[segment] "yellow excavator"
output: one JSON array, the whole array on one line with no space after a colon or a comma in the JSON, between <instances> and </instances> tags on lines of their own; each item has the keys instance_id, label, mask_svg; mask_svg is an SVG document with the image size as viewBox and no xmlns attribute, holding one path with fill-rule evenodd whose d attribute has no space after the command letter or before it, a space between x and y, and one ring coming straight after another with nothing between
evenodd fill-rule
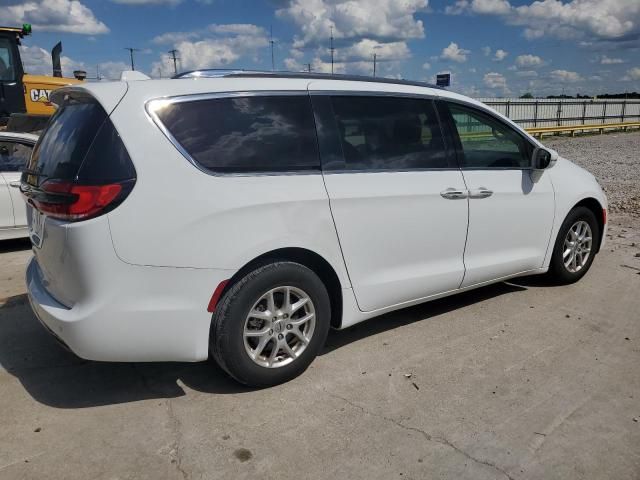
<instances>
[{"instance_id":1,"label":"yellow excavator","mask_svg":"<svg viewBox=\"0 0 640 480\"><path fill-rule=\"evenodd\" d=\"M21 60L19 46L23 37L32 34L31 24L24 24L21 28L13 27L0 27L0 129L5 128L11 131L36 132L42 129L54 111L54 107L49 101L49 96L52 90L65 86L80 83L86 78L86 72L79 70L74 72L75 78L62 78L60 55L62 48L59 42L52 51L53 76L33 75L24 72L23 64Z\"/></svg>"}]
</instances>

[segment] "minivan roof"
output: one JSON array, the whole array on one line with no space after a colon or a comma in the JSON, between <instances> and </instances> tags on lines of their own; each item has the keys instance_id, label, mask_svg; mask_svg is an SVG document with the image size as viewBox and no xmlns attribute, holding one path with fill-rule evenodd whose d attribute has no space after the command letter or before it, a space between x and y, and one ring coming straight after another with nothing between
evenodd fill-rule
<instances>
[{"instance_id":1,"label":"minivan roof","mask_svg":"<svg viewBox=\"0 0 640 480\"><path fill-rule=\"evenodd\" d=\"M441 89L441 87L425 82L409 80L380 77L375 77L360 75L336 74L329 73L307 72L267 71L234 70L224 69L202 69L183 72L176 75L172 79L195 78L238 78L242 77L265 78L283 78L318 80L330 80L349 81L368 82L403 85L415 86Z\"/></svg>"}]
</instances>

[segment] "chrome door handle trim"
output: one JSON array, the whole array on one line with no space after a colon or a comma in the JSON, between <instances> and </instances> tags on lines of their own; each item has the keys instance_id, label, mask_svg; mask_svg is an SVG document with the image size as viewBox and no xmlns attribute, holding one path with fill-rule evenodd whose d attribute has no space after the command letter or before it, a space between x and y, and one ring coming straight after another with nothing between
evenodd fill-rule
<instances>
[{"instance_id":1,"label":"chrome door handle trim","mask_svg":"<svg viewBox=\"0 0 640 480\"><path fill-rule=\"evenodd\" d=\"M479 187L481 188L469 190L469 198L473 198L478 199L490 197L494 192L484 187Z\"/></svg>"},{"instance_id":2,"label":"chrome door handle trim","mask_svg":"<svg viewBox=\"0 0 640 480\"><path fill-rule=\"evenodd\" d=\"M9 185L14 188L20 188L21 184L21 181L12 181L8 183L10 184Z\"/></svg>"},{"instance_id":3,"label":"chrome door handle trim","mask_svg":"<svg viewBox=\"0 0 640 480\"><path fill-rule=\"evenodd\" d=\"M447 189L441 192L440 193L441 196L446 199L463 199L468 197L468 193L467 190L463 190L452 188L447 188Z\"/></svg>"}]
</instances>

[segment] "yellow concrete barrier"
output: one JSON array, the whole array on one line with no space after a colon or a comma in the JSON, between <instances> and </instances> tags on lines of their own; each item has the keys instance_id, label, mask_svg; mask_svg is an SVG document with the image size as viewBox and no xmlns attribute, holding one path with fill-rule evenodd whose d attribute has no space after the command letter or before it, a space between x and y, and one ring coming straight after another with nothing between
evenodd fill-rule
<instances>
[{"instance_id":1,"label":"yellow concrete barrier","mask_svg":"<svg viewBox=\"0 0 640 480\"><path fill-rule=\"evenodd\" d=\"M562 126L546 127L527 128L526 131L535 136L541 137L545 134L568 132L573 136L576 131L599 130L601 134L606 129L621 129L625 131L629 128L640 128L640 122L627 122L625 123L595 124L583 125Z\"/></svg>"}]
</instances>

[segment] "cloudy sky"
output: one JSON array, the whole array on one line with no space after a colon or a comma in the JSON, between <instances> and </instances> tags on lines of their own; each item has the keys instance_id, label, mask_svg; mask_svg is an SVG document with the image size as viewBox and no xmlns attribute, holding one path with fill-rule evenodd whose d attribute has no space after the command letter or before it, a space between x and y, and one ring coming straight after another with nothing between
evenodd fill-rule
<instances>
[{"instance_id":1,"label":"cloudy sky","mask_svg":"<svg viewBox=\"0 0 640 480\"><path fill-rule=\"evenodd\" d=\"M273 32L275 67L281 70L297 70L330 71L329 38L333 30L335 49L335 72L372 74L374 52L378 60L378 75L433 81L436 73L452 72L452 90L476 96L508 96L531 92L535 95L640 91L640 0L231 0L0 0L0 25L16 26L31 22L34 34L24 40L23 59L27 72L50 73L50 48L60 39L63 43L63 68L69 76L74 69L84 68L93 76L99 63L102 76L115 77L128 66L127 46L136 47L136 68L156 77L174 73L167 51L177 49L181 71L205 67L271 69L270 28Z\"/></svg>"}]
</instances>

